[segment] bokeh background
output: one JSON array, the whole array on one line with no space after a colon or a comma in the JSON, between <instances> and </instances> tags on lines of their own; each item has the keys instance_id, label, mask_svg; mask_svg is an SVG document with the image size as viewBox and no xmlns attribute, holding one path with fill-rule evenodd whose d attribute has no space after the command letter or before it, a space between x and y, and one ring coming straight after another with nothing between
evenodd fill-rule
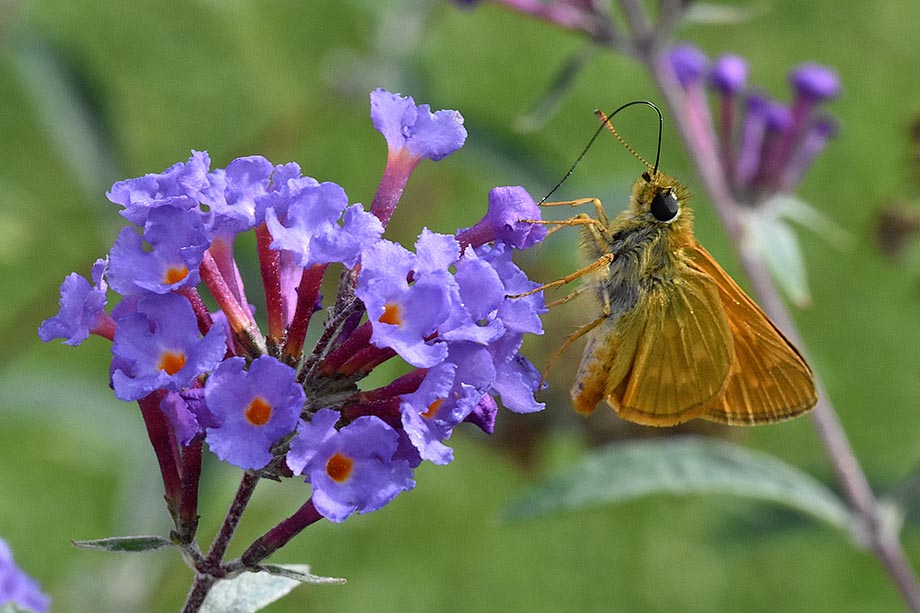
<instances>
[{"instance_id":1,"label":"bokeh background","mask_svg":"<svg viewBox=\"0 0 920 613\"><path fill-rule=\"evenodd\" d=\"M592 110L658 95L638 63L600 50L589 58L556 108L525 133L520 120L540 102L563 63L586 47L582 38L488 5L465 11L443 1L162 0L157 2L90 0L5 0L0 6L0 530L23 566L53 595L55 611L170 611L180 607L191 575L173 551L124 556L75 550L69 540L169 531L159 481L136 405L116 401L107 386L109 344L95 337L77 349L38 342L37 324L57 311L57 286L71 270L88 275L92 261L108 251L122 220L103 194L114 180L158 171L204 148L218 167L238 156L261 153L276 163L298 161L306 174L343 184L353 201L370 202L385 161L385 144L368 119L368 92L379 86L463 113L470 136L464 149L437 164L426 162L415 173L387 234L410 245L422 226L445 232L474 223L484 212L487 192L494 185L523 184L538 198L558 181L596 126ZM571 414L567 399L578 348L550 375L546 414L521 418L501 413L500 432L490 439L462 429L452 440L457 459L449 467L422 466L417 487L378 513L312 526L272 559L277 562L308 562L315 573L348 578L346 587L301 587L269 611L776 611L898 611L902 602L873 557L853 547L847 535L788 510L728 497L650 497L623 505L507 525L496 520L501 510L540 476L566 467L600 440L650 435L603 413L586 421ZM920 9L912 0L842 5L832 0L762 0L726 5L742 11L715 11L715 22L684 24L677 35L714 55L732 51L749 58L753 81L780 98L787 98L786 71L800 61L815 60L838 68L845 94L830 107L841 123L841 133L811 171L798 193L852 234L850 245L836 248L805 228L800 232L813 298L811 307L794 312L815 368L825 383L875 490L911 501L920 451L920 248L909 234L920 210L917 161L910 128L919 109ZM778 425L712 433L776 455L837 488L808 418ZM600 196L615 213L641 166L610 138L596 146L562 191L562 197ZM672 128L666 126L662 166L696 190L697 236L731 273L741 273ZM238 543L249 542L304 502L307 485L262 483L239 532ZM213 461L206 463L202 495L202 536L208 543L234 491L238 471ZM520 261L533 277L549 281L578 267L575 232L563 231ZM588 304L576 300L546 316L547 335L529 344L529 355L540 365L571 329L592 318ZM653 155L654 121L639 110L617 123L638 150ZM898 257L886 255L875 239L880 210L905 232ZM920 564L920 531L909 513L903 538L909 555ZM256 283L251 257L243 266Z\"/></svg>"}]
</instances>

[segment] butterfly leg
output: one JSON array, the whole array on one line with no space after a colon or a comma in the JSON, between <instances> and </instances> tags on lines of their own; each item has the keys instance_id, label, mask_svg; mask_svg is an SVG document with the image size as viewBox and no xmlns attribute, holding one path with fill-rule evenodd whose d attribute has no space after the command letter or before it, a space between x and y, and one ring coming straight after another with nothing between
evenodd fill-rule
<instances>
[{"instance_id":1,"label":"butterfly leg","mask_svg":"<svg viewBox=\"0 0 920 613\"><path fill-rule=\"evenodd\" d=\"M557 306L559 306L568 302L582 294L587 290L592 289L592 285L583 285L568 294L562 298L556 300L546 305L546 309L551 309Z\"/></svg>"},{"instance_id":2,"label":"butterfly leg","mask_svg":"<svg viewBox=\"0 0 920 613\"><path fill-rule=\"evenodd\" d=\"M595 328L607 318L608 314L605 313L593 321L580 327L568 336L565 341L550 357L541 375L541 380L538 389L540 389L548 374L558 360L565 352L568 348L583 336Z\"/></svg>"},{"instance_id":3,"label":"butterfly leg","mask_svg":"<svg viewBox=\"0 0 920 613\"><path fill-rule=\"evenodd\" d=\"M592 263L566 276L523 293L510 295L506 297L517 299L528 296L544 290L560 286L607 266L613 261L614 256L611 252L603 255Z\"/></svg>"},{"instance_id":4,"label":"butterfly leg","mask_svg":"<svg viewBox=\"0 0 920 613\"><path fill-rule=\"evenodd\" d=\"M559 220L537 220L523 219L518 221L522 223L527 223L543 225L555 226L548 231L547 236L552 234L562 228L570 226L584 225L591 227L600 225L600 221L582 213L567 219Z\"/></svg>"},{"instance_id":5,"label":"butterfly leg","mask_svg":"<svg viewBox=\"0 0 920 613\"><path fill-rule=\"evenodd\" d=\"M566 206L574 207L589 203L593 204L596 210L597 220L604 225L608 225L608 220L600 200L596 198L583 198L567 201L558 201L544 202L539 205L543 207Z\"/></svg>"}]
</instances>

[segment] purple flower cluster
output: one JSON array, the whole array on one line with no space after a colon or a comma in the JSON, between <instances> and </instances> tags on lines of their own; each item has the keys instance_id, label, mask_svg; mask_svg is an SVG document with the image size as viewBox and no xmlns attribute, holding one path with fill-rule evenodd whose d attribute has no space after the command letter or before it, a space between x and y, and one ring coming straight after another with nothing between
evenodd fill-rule
<instances>
[{"instance_id":1,"label":"purple flower cluster","mask_svg":"<svg viewBox=\"0 0 920 613\"><path fill-rule=\"evenodd\" d=\"M49 596L41 591L39 584L32 578L22 571L16 564L9 545L0 537L0 608L4 608L4 605L11 604L21 608L39 613L43 613L49 609L51 600Z\"/></svg>"},{"instance_id":2,"label":"purple flower cluster","mask_svg":"<svg viewBox=\"0 0 920 613\"><path fill-rule=\"evenodd\" d=\"M533 399L541 377L519 352L525 333L541 334L542 294L511 298L537 287L512 261L513 250L530 248L545 236L544 226L520 221L540 218L540 211L523 187L501 187L490 192L487 213L480 222L451 236L422 230L413 251L381 237L410 175L423 159L439 160L459 148L467 138L461 115L455 111L434 111L407 98L378 89L371 94L371 118L388 145L387 165L370 210L351 202L342 186L303 176L297 163L274 165L260 155L240 158L213 170L207 153L199 152L162 172L118 182L107 195L131 224L120 232L108 256L93 267L92 283L74 273L61 286L61 310L38 329L43 341L58 338L77 346L92 333L112 340L111 385L117 397L140 403L170 496L169 474L180 482L172 508L185 508L192 462L186 457L203 440L221 460L271 478L303 475L312 486L312 503L321 515L338 523L354 513L374 511L414 485L413 472L423 459L444 465L453 458L445 442L459 423L470 422L491 433L498 399L513 412L533 412L544 407ZM234 251L237 235L254 231L266 304L263 328L249 303ZM303 347L312 315L323 308L320 285L331 264L345 269L316 346ZM381 388L361 391L357 382L383 362L398 356L415 369ZM106 293L111 288L122 300L107 313ZM199 292L205 288L220 309L212 314Z\"/></svg>"},{"instance_id":3,"label":"purple flower cluster","mask_svg":"<svg viewBox=\"0 0 920 613\"><path fill-rule=\"evenodd\" d=\"M796 187L813 161L824 149L837 130L837 122L819 110L821 104L837 97L841 88L838 76L832 68L812 63L802 63L790 70L789 79L794 95L789 105L771 99L762 92L749 90L747 86L748 68L745 60L735 55L725 55L711 62L702 51L692 45L678 45L670 50L668 58L673 74L688 94L688 121L695 123L695 132L707 135L713 131L705 89L707 85L718 101L718 145L722 166L738 200L754 205L777 193L788 193Z\"/></svg>"}]
</instances>

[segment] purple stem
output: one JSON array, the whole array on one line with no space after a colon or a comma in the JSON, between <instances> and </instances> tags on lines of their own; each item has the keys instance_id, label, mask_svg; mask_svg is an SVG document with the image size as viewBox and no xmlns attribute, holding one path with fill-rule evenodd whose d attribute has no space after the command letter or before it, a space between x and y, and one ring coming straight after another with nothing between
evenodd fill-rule
<instances>
[{"instance_id":1,"label":"purple stem","mask_svg":"<svg viewBox=\"0 0 920 613\"><path fill-rule=\"evenodd\" d=\"M164 395L163 391L155 391L138 401L148 434L149 439L156 455L164 486L164 494L170 514L174 521L178 518L181 498L181 489L179 471L179 458L178 445L171 426L160 408L160 403Z\"/></svg>"},{"instance_id":2,"label":"purple stem","mask_svg":"<svg viewBox=\"0 0 920 613\"><path fill-rule=\"evenodd\" d=\"M254 566L288 542L308 526L323 518L316 509L311 498L291 516L280 523L255 541L241 556L241 562L248 567Z\"/></svg>"},{"instance_id":3,"label":"purple stem","mask_svg":"<svg viewBox=\"0 0 920 613\"><path fill-rule=\"evenodd\" d=\"M212 544L211 548L204 563L205 567L202 571L207 572L219 567L244 511L250 499L259 480L259 476L247 470L244 474L235 497L229 508L219 532Z\"/></svg>"}]
</instances>

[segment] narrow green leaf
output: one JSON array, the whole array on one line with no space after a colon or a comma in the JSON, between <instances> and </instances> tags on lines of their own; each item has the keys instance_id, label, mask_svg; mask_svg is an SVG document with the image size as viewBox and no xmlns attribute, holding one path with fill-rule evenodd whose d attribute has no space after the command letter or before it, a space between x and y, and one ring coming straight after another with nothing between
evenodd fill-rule
<instances>
[{"instance_id":1,"label":"narrow green leaf","mask_svg":"<svg viewBox=\"0 0 920 613\"><path fill-rule=\"evenodd\" d=\"M305 565L276 565L266 564L259 567L269 574L289 578L303 583L320 584L341 585L346 583L346 579L342 578L325 577L314 575L308 572L309 567Z\"/></svg>"},{"instance_id":2,"label":"narrow green leaf","mask_svg":"<svg viewBox=\"0 0 920 613\"><path fill-rule=\"evenodd\" d=\"M751 5L741 6L732 6L701 2L693 2L687 10L684 19L685 23L697 23L709 25L734 25L750 22L768 12L768 7L755 3Z\"/></svg>"},{"instance_id":3,"label":"narrow green leaf","mask_svg":"<svg viewBox=\"0 0 920 613\"><path fill-rule=\"evenodd\" d=\"M572 470L540 484L506 511L503 517L510 520L536 517L605 504L615 504L654 494L725 494L773 502L791 507L846 531L850 529L850 514L844 503L819 481L772 456L726 442L689 436L673 439L635 442L612 445L587 456Z\"/></svg>"},{"instance_id":4,"label":"narrow green leaf","mask_svg":"<svg viewBox=\"0 0 920 613\"><path fill-rule=\"evenodd\" d=\"M7 602L7 603L0 605L0 613L33 613L32 609L23 608L16 604L11 602Z\"/></svg>"},{"instance_id":5,"label":"narrow green leaf","mask_svg":"<svg viewBox=\"0 0 920 613\"><path fill-rule=\"evenodd\" d=\"M256 573L245 572L231 579L219 581L209 593L201 609L201 613L254 613L285 596L301 583L344 583L344 580L319 577L310 574L308 565L269 565L273 571Z\"/></svg>"},{"instance_id":6,"label":"narrow green leaf","mask_svg":"<svg viewBox=\"0 0 920 613\"><path fill-rule=\"evenodd\" d=\"M551 82L531 109L516 120L514 128L519 133L534 133L543 127L558 111L566 97L572 90L575 80L581 73L584 67L597 53L598 49L592 44L579 49L568 57L554 76Z\"/></svg>"},{"instance_id":7,"label":"narrow green leaf","mask_svg":"<svg viewBox=\"0 0 920 613\"><path fill-rule=\"evenodd\" d=\"M82 549L99 550L119 552L140 552L154 550L174 546L174 543L164 537L156 536L129 536L125 537L110 537L96 540L72 541L73 545Z\"/></svg>"}]
</instances>

